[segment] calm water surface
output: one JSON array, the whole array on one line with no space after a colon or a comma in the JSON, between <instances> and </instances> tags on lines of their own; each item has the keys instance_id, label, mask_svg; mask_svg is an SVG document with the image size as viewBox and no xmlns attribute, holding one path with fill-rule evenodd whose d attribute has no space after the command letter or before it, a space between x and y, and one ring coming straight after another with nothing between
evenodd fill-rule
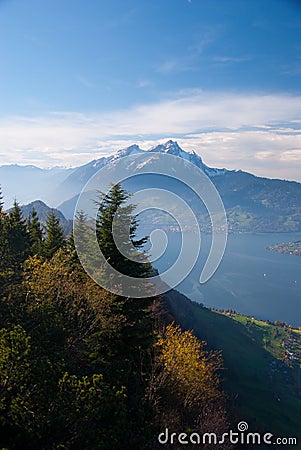
<instances>
[{"instance_id":1,"label":"calm water surface","mask_svg":"<svg viewBox=\"0 0 301 450\"><path fill-rule=\"evenodd\" d=\"M301 240L301 234L268 234L246 235L229 235L226 251L221 264L215 274L207 283L200 285L198 280L210 247L211 239L208 235L202 236L202 245L199 260L190 274L176 289L195 301L201 302L205 305L220 309L227 309L231 308L242 313L264 319L284 321L295 326L301 326L301 257L281 254L277 252L267 250L266 246L277 243ZM168 233L169 244L167 253L153 264L161 272L173 263L179 252L181 241L179 233ZM194 238L191 234L191 245L194 245Z\"/></svg>"}]
</instances>

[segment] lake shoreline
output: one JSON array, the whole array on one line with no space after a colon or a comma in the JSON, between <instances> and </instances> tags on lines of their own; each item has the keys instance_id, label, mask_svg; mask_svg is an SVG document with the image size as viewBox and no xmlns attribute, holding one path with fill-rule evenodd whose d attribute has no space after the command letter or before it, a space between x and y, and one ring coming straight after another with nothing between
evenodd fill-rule
<instances>
[{"instance_id":1,"label":"lake shoreline","mask_svg":"<svg viewBox=\"0 0 301 450\"><path fill-rule=\"evenodd\" d=\"M300 240L300 233L246 233L242 234L229 234L226 249L220 265L213 276L204 284L199 284L199 277L210 250L211 244L211 235L202 235L201 249L199 257L194 267L185 279L174 288L192 300L214 309L223 310L232 309L244 315L257 317L263 320L268 320L272 322L278 320L299 327L301 323L301 258L293 258L288 254L269 251L266 247L285 241L290 242ZM171 266L177 255L179 248L173 242L174 233L170 233L172 248L166 258L162 257L154 264L161 275L167 267ZM195 245L192 233L189 245Z\"/></svg>"}]
</instances>

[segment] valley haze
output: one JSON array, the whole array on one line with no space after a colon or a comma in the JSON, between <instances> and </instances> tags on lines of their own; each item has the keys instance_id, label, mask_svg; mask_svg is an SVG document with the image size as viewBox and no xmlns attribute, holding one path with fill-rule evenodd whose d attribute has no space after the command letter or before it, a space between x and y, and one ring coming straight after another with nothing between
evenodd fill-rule
<instances>
[{"instance_id":1,"label":"valley haze","mask_svg":"<svg viewBox=\"0 0 301 450\"><path fill-rule=\"evenodd\" d=\"M297 182L259 177L241 170L228 170L224 168L212 168L206 165L196 152L183 150L177 142L170 140L145 151L134 144L109 156L95 159L84 165L72 169L62 168L42 169L32 166L9 165L0 167L0 176L6 207L10 208L15 198L23 205L39 199L51 207L55 207L63 213L66 219L72 219L77 199L79 194L89 179L99 170L108 164L113 164L121 158L130 155L149 154L149 165L151 171L151 160L155 153L163 153L174 155L195 165L209 177L217 189L223 201L226 210L230 232L296 232L301 231L301 184ZM208 218L204 210L198 210L204 231L208 231ZM177 193L184 196L184 191L178 186ZM134 165L131 169L133 175L135 175ZM149 183L158 183L157 179ZM168 188L163 184L162 188Z\"/></svg>"},{"instance_id":2,"label":"valley haze","mask_svg":"<svg viewBox=\"0 0 301 450\"><path fill-rule=\"evenodd\" d=\"M168 428L176 433L189 430L205 433L208 437L231 430L242 431L246 447L247 432L267 433L301 442L301 10L300 0L89 0L0 0L0 174L0 449L58 449L86 448L106 450L161 448L157 437ZM104 198L87 181L109 183L114 176L123 183L113 186ZM154 275L165 283L160 295L152 298ZM89 196L91 206L74 217L76 205L83 206ZM156 160L174 161L161 167L156 171ZM201 278L205 267L210 267L208 278ZM130 227L124 232L123 216ZM122 290L128 281L132 291ZM146 283L145 298L141 288Z\"/></svg>"}]
</instances>

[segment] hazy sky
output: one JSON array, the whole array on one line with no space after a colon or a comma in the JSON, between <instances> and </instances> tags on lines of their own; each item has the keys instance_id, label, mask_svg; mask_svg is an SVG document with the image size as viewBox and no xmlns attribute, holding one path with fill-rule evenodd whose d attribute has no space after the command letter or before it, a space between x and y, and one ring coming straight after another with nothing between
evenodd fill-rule
<instances>
[{"instance_id":1,"label":"hazy sky","mask_svg":"<svg viewBox=\"0 0 301 450\"><path fill-rule=\"evenodd\" d=\"M43 167L57 165L72 166L79 165L134 143L146 149L170 138L176 139L184 149L197 151L210 166L244 169L260 175L301 180L301 3L295 0L0 0L0 163L34 164Z\"/></svg>"}]
</instances>

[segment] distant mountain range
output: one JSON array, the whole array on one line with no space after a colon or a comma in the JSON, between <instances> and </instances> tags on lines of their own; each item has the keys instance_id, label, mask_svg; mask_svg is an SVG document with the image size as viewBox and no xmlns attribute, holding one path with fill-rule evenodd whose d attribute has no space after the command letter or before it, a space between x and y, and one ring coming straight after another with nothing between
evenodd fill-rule
<instances>
[{"instance_id":1,"label":"distant mountain range","mask_svg":"<svg viewBox=\"0 0 301 450\"><path fill-rule=\"evenodd\" d=\"M21 205L22 214L24 218L29 218L34 208L35 212L36 211L42 226L45 226L48 216L52 211L60 220L60 222L65 231L66 235L70 233L72 229L73 221L66 219L62 212L57 209L48 207L44 202L40 200L36 200L26 205Z\"/></svg>"},{"instance_id":2,"label":"distant mountain range","mask_svg":"<svg viewBox=\"0 0 301 450\"><path fill-rule=\"evenodd\" d=\"M15 199L20 203L25 204L37 199L41 200L54 207L58 205L61 201L61 197L58 193L57 188L75 169L58 168L44 169L29 165L23 166L15 164L9 165L0 166L0 183L6 207L11 207Z\"/></svg>"},{"instance_id":3,"label":"distant mountain range","mask_svg":"<svg viewBox=\"0 0 301 450\"><path fill-rule=\"evenodd\" d=\"M0 181L5 199L9 205L15 197L22 205L38 198L61 211L67 219L72 219L74 210L78 196L87 181L101 168L125 156L138 154L149 154L150 158L146 163L150 165L155 152L165 153L177 156L192 163L209 176L219 192L224 203L228 219L230 231L239 232L280 232L301 231L301 184L297 182L259 177L243 171L211 168L204 164L201 157L194 152L187 152L180 148L176 142L170 140L147 151L142 150L138 145L133 145L112 155L94 160L82 166L71 169L56 168L48 170L30 166L23 166L13 165L0 167ZM205 212L201 210L198 213L205 224L207 219Z\"/></svg>"}]
</instances>

